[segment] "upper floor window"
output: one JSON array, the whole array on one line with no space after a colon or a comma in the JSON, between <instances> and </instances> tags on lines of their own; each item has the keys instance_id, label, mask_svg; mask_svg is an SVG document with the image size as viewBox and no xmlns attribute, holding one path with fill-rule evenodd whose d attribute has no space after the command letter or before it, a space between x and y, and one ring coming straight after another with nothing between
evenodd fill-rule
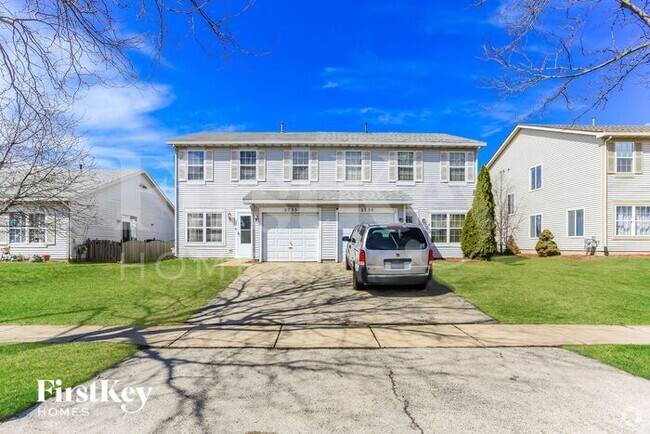
<instances>
[{"instance_id":1,"label":"upper floor window","mask_svg":"<svg viewBox=\"0 0 650 434\"><path fill-rule=\"evenodd\" d=\"M530 170L530 190L537 190L542 188L542 167L543 166L540 165L533 167Z\"/></svg>"},{"instance_id":2,"label":"upper floor window","mask_svg":"<svg viewBox=\"0 0 650 434\"><path fill-rule=\"evenodd\" d=\"M201 150L189 150L187 154L188 180L192 180L203 181L205 176L205 151Z\"/></svg>"},{"instance_id":3,"label":"upper floor window","mask_svg":"<svg viewBox=\"0 0 650 434\"><path fill-rule=\"evenodd\" d=\"M584 237L584 209L575 209L567 211L568 218L567 233L568 237Z\"/></svg>"},{"instance_id":4,"label":"upper floor window","mask_svg":"<svg viewBox=\"0 0 650 434\"><path fill-rule=\"evenodd\" d=\"M345 151L345 181L362 181L363 169L363 151Z\"/></svg>"},{"instance_id":5,"label":"upper floor window","mask_svg":"<svg viewBox=\"0 0 650 434\"><path fill-rule=\"evenodd\" d=\"M241 180L257 180L257 151L240 151L239 166L240 177L238 178Z\"/></svg>"},{"instance_id":6,"label":"upper floor window","mask_svg":"<svg viewBox=\"0 0 650 434\"><path fill-rule=\"evenodd\" d=\"M223 213L219 212L194 212L187 214L187 242L214 243L219 243L223 242Z\"/></svg>"},{"instance_id":7,"label":"upper floor window","mask_svg":"<svg viewBox=\"0 0 650 434\"><path fill-rule=\"evenodd\" d=\"M292 152L292 181L309 181L309 175L310 152L307 150L296 150Z\"/></svg>"},{"instance_id":8,"label":"upper floor window","mask_svg":"<svg viewBox=\"0 0 650 434\"><path fill-rule=\"evenodd\" d=\"M634 164L634 152L635 144L632 142L615 142L616 164L616 173L632 173Z\"/></svg>"},{"instance_id":9,"label":"upper floor window","mask_svg":"<svg viewBox=\"0 0 650 434\"><path fill-rule=\"evenodd\" d=\"M415 181L414 172L414 151L401 151L397 153L397 181Z\"/></svg>"},{"instance_id":10,"label":"upper floor window","mask_svg":"<svg viewBox=\"0 0 650 434\"><path fill-rule=\"evenodd\" d=\"M530 238L537 238L541 235L542 229L542 217L541 213L536 215L531 215L530 218L530 226L529 228Z\"/></svg>"},{"instance_id":11,"label":"upper floor window","mask_svg":"<svg viewBox=\"0 0 650 434\"><path fill-rule=\"evenodd\" d=\"M466 152L449 152L449 178L450 182L465 182L466 178Z\"/></svg>"},{"instance_id":12,"label":"upper floor window","mask_svg":"<svg viewBox=\"0 0 650 434\"><path fill-rule=\"evenodd\" d=\"M515 214L515 197L514 193L511 193L507 195L507 209L508 215L512 215Z\"/></svg>"},{"instance_id":13,"label":"upper floor window","mask_svg":"<svg viewBox=\"0 0 650 434\"><path fill-rule=\"evenodd\" d=\"M641 236L646 237L650 236L650 206L616 206L616 236Z\"/></svg>"},{"instance_id":14,"label":"upper floor window","mask_svg":"<svg viewBox=\"0 0 650 434\"><path fill-rule=\"evenodd\" d=\"M46 243L46 234L45 215L42 213L33 213L27 214L20 212L11 212L9 218L9 243Z\"/></svg>"}]
</instances>

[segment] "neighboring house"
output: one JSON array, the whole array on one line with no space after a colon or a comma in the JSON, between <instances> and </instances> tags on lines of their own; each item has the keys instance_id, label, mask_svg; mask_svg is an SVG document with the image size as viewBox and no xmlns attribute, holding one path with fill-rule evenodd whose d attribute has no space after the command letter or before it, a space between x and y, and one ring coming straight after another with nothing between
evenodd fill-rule
<instances>
[{"instance_id":1,"label":"neighboring house","mask_svg":"<svg viewBox=\"0 0 650 434\"><path fill-rule=\"evenodd\" d=\"M471 205L475 185L477 153L483 142L442 134L363 133L199 133L169 140L176 153L176 231L177 254L181 257L232 257L251 258L262 261L342 261L344 248L343 235L349 235L355 225L361 223L420 222L431 232L438 256L460 257L460 231L464 217Z\"/></svg>"},{"instance_id":2,"label":"neighboring house","mask_svg":"<svg viewBox=\"0 0 650 434\"><path fill-rule=\"evenodd\" d=\"M12 208L10 213L0 216L0 246L9 246L11 253L29 256L36 254L43 255L50 255L52 259L66 259L75 257L76 247L88 238L119 241L156 239L163 240L172 240L174 235L174 207L150 176L144 170L92 170L87 172L93 187L81 193L72 201L23 201ZM91 204L88 208L70 204Z\"/></svg>"},{"instance_id":3,"label":"neighboring house","mask_svg":"<svg viewBox=\"0 0 650 434\"><path fill-rule=\"evenodd\" d=\"M513 233L517 244L524 251L533 251L541 230L550 228L559 247L563 252L585 253L585 240L594 237L599 241L598 251L612 253L650 253L650 126L546 125L518 125L488 163L493 183L503 182L510 194L508 202L514 219L521 222Z\"/></svg>"}]
</instances>

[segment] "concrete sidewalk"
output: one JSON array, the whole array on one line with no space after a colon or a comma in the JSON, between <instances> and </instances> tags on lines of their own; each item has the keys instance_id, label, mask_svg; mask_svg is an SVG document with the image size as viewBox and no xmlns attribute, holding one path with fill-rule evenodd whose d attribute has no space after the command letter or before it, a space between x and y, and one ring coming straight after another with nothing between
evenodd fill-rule
<instances>
[{"instance_id":1,"label":"concrete sidewalk","mask_svg":"<svg viewBox=\"0 0 650 434\"><path fill-rule=\"evenodd\" d=\"M131 342L143 347L164 348L261 348L296 349L319 348L422 348L445 347L549 347L566 345L623 344L650 345L650 325L629 326L609 325L541 325L477 324L445 324L441 325L375 325L360 327L319 326L228 326L186 325L143 328L124 326L65 326L33 325L0 325L0 343L39 342L87 342L94 341Z\"/></svg>"}]
</instances>

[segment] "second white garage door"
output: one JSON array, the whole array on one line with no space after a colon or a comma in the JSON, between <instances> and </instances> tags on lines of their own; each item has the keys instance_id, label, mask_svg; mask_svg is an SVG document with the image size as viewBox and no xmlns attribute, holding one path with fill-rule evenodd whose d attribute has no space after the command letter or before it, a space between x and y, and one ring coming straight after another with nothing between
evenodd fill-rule
<instances>
[{"instance_id":1,"label":"second white garage door","mask_svg":"<svg viewBox=\"0 0 650 434\"><path fill-rule=\"evenodd\" d=\"M340 262L344 260L347 243L342 241L342 236L349 236L356 225L363 223L374 224L386 224L395 222L396 217L394 212L390 213L362 214L353 214L339 213L338 232L339 257L338 260Z\"/></svg>"},{"instance_id":2,"label":"second white garage door","mask_svg":"<svg viewBox=\"0 0 650 434\"><path fill-rule=\"evenodd\" d=\"M263 237L262 244L264 261L303 261L308 262L319 261L319 232L318 217L317 213L285 214L263 214Z\"/></svg>"}]
</instances>

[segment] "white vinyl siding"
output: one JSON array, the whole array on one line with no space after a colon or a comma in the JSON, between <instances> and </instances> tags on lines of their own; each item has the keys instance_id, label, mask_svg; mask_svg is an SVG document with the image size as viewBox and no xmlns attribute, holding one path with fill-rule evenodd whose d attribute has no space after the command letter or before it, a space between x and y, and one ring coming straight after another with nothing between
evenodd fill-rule
<instances>
[{"instance_id":1,"label":"white vinyl siding","mask_svg":"<svg viewBox=\"0 0 650 434\"><path fill-rule=\"evenodd\" d=\"M584 237L584 209L573 209L567 211L567 237Z\"/></svg>"},{"instance_id":2,"label":"white vinyl siding","mask_svg":"<svg viewBox=\"0 0 650 434\"><path fill-rule=\"evenodd\" d=\"M531 239L537 239L541 235L543 222L541 214L530 215L529 224L529 235Z\"/></svg>"},{"instance_id":3,"label":"white vinyl siding","mask_svg":"<svg viewBox=\"0 0 650 434\"><path fill-rule=\"evenodd\" d=\"M542 188L542 167L543 166L540 165L530 168L530 190L533 191L538 190Z\"/></svg>"},{"instance_id":4,"label":"white vinyl siding","mask_svg":"<svg viewBox=\"0 0 650 434\"><path fill-rule=\"evenodd\" d=\"M188 181L203 181L205 178L205 151L201 150L189 150L187 153L187 177Z\"/></svg>"},{"instance_id":5,"label":"white vinyl siding","mask_svg":"<svg viewBox=\"0 0 650 434\"><path fill-rule=\"evenodd\" d=\"M634 169L634 162L635 142L615 142L616 166L616 173L632 173Z\"/></svg>"}]
</instances>

